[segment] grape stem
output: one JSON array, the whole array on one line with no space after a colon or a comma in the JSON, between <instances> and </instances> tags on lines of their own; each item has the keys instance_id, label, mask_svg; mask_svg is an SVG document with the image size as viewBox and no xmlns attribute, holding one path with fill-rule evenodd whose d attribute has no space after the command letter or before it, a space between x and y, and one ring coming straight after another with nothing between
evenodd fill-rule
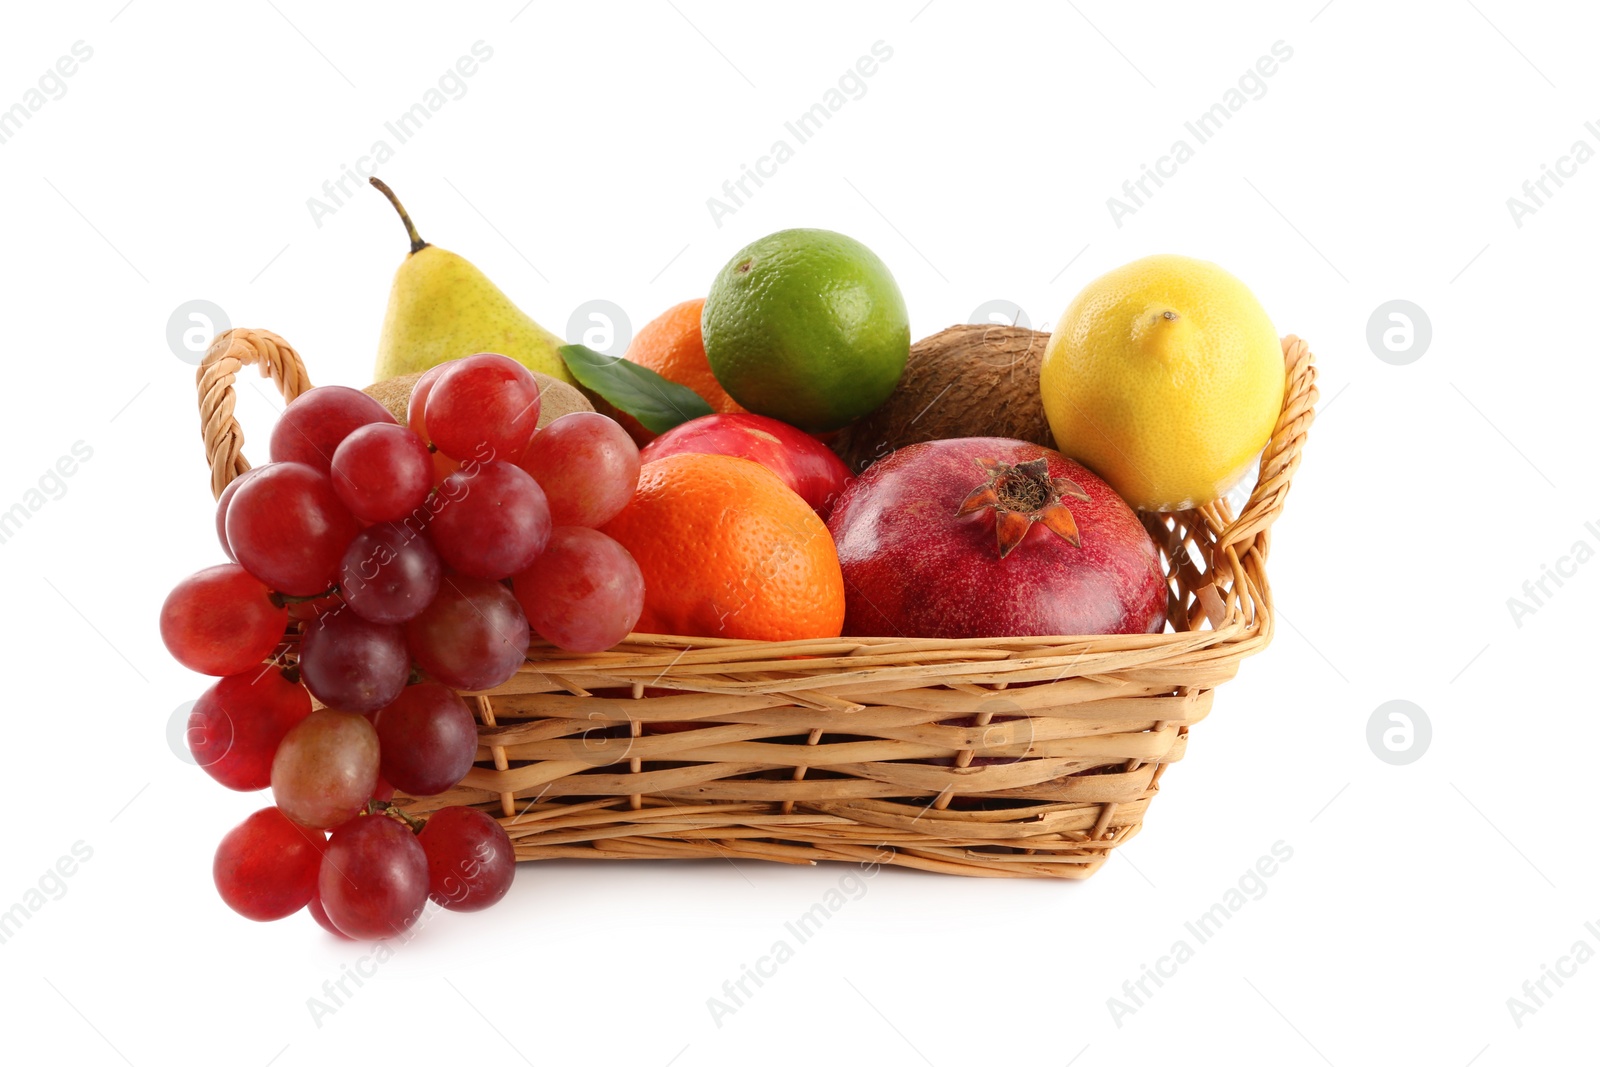
<instances>
[{"instance_id":1,"label":"grape stem","mask_svg":"<svg viewBox=\"0 0 1600 1067\"><path fill-rule=\"evenodd\" d=\"M367 815L386 815L392 817L406 825L415 834L419 834L425 825L425 821L413 816L389 802L372 799L367 804Z\"/></svg>"},{"instance_id":2,"label":"grape stem","mask_svg":"<svg viewBox=\"0 0 1600 1067\"><path fill-rule=\"evenodd\" d=\"M284 607L290 604L306 603L330 596L339 592L339 586L335 584L328 589L316 594L300 596L288 595L275 591L269 593L269 599L278 607Z\"/></svg>"}]
</instances>

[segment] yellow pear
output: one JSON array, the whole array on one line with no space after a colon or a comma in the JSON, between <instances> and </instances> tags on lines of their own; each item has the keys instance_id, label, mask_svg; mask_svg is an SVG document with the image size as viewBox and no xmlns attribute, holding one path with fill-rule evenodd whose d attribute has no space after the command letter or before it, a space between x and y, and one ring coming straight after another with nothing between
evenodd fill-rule
<instances>
[{"instance_id":1,"label":"yellow pear","mask_svg":"<svg viewBox=\"0 0 1600 1067\"><path fill-rule=\"evenodd\" d=\"M410 252L395 274L381 333L374 375L376 381L421 371L450 360L482 352L496 352L517 360L530 369L575 384L557 349L566 342L534 321L483 273L466 259L422 240L404 207L386 184L374 176L369 181L390 200L405 226L411 242Z\"/></svg>"}]
</instances>

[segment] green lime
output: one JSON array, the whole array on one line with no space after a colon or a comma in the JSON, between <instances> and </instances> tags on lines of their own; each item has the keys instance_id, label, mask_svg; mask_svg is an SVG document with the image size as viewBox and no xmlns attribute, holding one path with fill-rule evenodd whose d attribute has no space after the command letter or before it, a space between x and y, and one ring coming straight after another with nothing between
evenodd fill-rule
<instances>
[{"instance_id":1,"label":"green lime","mask_svg":"<svg viewBox=\"0 0 1600 1067\"><path fill-rule=\"evenodd\" d=\"M706 357L719 384L743 407L814 433L837 429L881 406L898 384L909 354L910 332L905 302L887 266L866 246L842 234L820 229L793 229L775 232L746 246L725 265L711 287L701 318Z\"/></svg>"}]
</instances>

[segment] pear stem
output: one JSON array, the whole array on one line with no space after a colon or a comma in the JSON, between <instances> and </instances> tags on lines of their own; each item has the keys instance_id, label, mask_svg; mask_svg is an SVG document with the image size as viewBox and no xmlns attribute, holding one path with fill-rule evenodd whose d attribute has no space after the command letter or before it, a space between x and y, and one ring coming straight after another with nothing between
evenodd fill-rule
<instances>
[{"instance_id":1,"label":"pear stem","mask_svg":"<svg viewBox=\"0 0 1600 1067\"><path fill-rule=\"evenodd\" d=\"M414 254L430 244L421 238L408 214L391 188L380 179L374 176L369 178L370 183L376 188L387 198L399 215L404 224L411 242L410 253Z\"/></svg>"}]
</instances>

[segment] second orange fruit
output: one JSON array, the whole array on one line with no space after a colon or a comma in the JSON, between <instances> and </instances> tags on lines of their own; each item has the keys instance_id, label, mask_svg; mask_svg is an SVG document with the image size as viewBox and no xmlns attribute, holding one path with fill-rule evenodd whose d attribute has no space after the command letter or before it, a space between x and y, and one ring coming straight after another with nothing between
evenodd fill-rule
<instances>
[{"instance_id":1,"label":"second orange fruit","mask_svg":"<svg viewBox=\"0 0 1600 1067\"><path fill-rule=\"evenodd\" d=\"M602 531L630 550L645 578L645 605L635 629L640 632L772 641L838 637L844 621L843 580L832 538L813 510L775 475L752 461L719 455L681 454L644 464L633 500Z\"/></svg>"},{"instance_id":2,"label":"second orange fruit","mask_svg":"<svg viewBox=\"0 0 1600 1067\"><path fill-rule=\"evenodd\" d=\"M701 321L705 299L693 299L675 305L642 327L627 348L624 358L654 371L670 381L687 387L705 399L715 413L730 413L746 411L719 384L710 367L704 348ZM654 437L629 415L621 414L620 422L641 445Z\"/></svg>"}]
</instances>

